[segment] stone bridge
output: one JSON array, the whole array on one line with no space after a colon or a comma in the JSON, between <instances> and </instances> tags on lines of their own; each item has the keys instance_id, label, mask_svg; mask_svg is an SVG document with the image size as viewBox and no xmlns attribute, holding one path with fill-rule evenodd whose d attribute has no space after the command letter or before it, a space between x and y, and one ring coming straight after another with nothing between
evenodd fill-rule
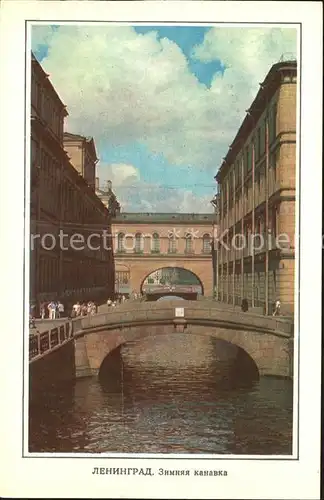
<instances>
[{"instance_id":1,"label":"stone bridge","mask_svg":"<svg viewBox=\"0 0 324 500\"><path fill-rule=\"evenodd\" d=\"M245 351L254 362L260 375L270 375L286 377L292 377L293 355L293 323L286 319L264 316L221 308L217 303L190 301L166 301L147 303L130 302L100 314L76 319L65 325L68 334L64 335L64 326L48 332L32 336L30 340L30 373L34 378L44 377L44 369L48 375L52 371L49 365L53 365L54 372L58 373L57 366L60 365L60 377L71 378L97 375L104 360L112 351L124 343L152 336L180 333L208 336L228 342ZM64 363L72 364L64 375Z\"/></svg>"}]
</instances>

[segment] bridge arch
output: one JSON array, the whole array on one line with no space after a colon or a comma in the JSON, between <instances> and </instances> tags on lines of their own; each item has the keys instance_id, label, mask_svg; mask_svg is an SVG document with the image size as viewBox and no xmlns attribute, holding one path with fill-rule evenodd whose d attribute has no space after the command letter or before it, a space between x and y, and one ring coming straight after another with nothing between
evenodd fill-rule
<instances>
[{"instance_id":1,"label":"bridge arch","mask_svg":"<svg viewBox=\"0 0 324 500\"><path fill-rule=\"evenodd\" d=\"M195 337L192 345L196 346L198 341L197 338L202 337L217 340L220 344L214 344L216 360L220 355L223 360L227 357L228 362L226 376L230 375L229 385L233 382L245 384L247 382L251 382L259 380L260 376L260 369L250 352L235 343L229 341L217 336L212 332L203 333L198 329L194 328L184 334L186 338ZM102 360L97 371L97 375L101 381L111 378L111 369L112 367L115 374L116 367L120 367L120 363L116 366L116 359L115 355L119 353L121 347L135 341L155 340L159 337L164 336L169 338L169 342L175 343L177 335L172 329L167 330L162 333L152 334L135 338L130 341L123 342L107 353L102 355ZM186 362L189 365L195 365L195 357L187 357ZM201 366L203 353L200 351L196 362ZM170 356L179 355L179 343L177 354L171 347ZM145 347L145 342L139 347L142 354ZM181 346L180 348L181 355L185 352ZM183 336L181 336L181 343L184 341ZM151 354L148 359L152 360ZM203 363L206 364L206 358ZM137 363L134 360L132 364ZM208 357L210 360L210 352ZM112 366L109 365L112 361Z\"/></svg>"},{"instance_id":2,"label":"bridge arch","mask_svg":"<svg viewBox=\"0 0 324 500\"><path fill-rule=\"evenodd\" d=\"M257 367L260 375L291 376L292 358L290 333L278 332L270 325L271 319L261 318L256 320L247 318L244 323L239 317L235 323L232 312L223 313L220 318L218 311L203 309L200 315L196 313L190 317L186 310L186 319L176 319L170 314L167 318L164 312L165 304L161 303L158 307L154 306L150 313L139 305L137 312L131 311L120 311L113 323L109 325L102 322L96 326L83 330L79 337L75 339L77 352L76 359L82 360L78 369L89 374L97 374L103 361L107 355L122 344L147 337L162 335L171 335L179 332L191 335L202 335L225 341L243 350L253 360ZM214 315L216 319L211 319L210 314Z\"/></svg>"},{"instance_id":3,"label":"bridge arch","mask_svg":"<svg viewBox=\"0 0 324 500\"><path fill-rule=\"evenodd\" d=\"M142 280L140 284L140 292L143 292L145 287L153 286L166 285L168 284L173 285L179 284L181 286L195 286L200 287L200 293L204 296L204 285L202 281L198 275L193 270L189 268L191 266L186 267L178 265L173 266L165 266L157 268L151 271L146 273ZM181 272L184 272L183 277L181 277ZM187 278L188 282L184 283ZM149 281L151 278L151 282Z\"/></svg>"}]
</instances>

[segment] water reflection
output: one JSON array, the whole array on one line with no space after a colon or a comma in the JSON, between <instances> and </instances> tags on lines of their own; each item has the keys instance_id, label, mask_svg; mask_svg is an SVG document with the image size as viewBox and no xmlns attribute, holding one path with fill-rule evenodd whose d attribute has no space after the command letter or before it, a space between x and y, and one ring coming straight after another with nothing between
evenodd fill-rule
<instances>
[{"instance_id":1,"label":"water reflection","mask_svg":"<svg viewBox=\"0 0 324 500\"><path fill-rule=\"evenodd\" d=\"M74 386L56 396L54 390L30 409L30 451L59 451L151 453L284 454L291 454L292 381L267 378L257 379L254 365L249 365L238 348L203 337L195 338L178 335L174 338L156 337L128 344L113 352L101 367L100 378L78 380ZM237 367L237 361L244 358L243 366L248 370L244 374Z\"/></svg>"}]
</instances>

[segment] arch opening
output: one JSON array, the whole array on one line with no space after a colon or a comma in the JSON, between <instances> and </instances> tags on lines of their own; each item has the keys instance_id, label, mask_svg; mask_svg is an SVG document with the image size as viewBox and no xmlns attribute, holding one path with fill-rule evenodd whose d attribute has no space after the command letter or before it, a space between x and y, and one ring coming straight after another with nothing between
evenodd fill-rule
<instances>
[{"instance_id":1,"label":"arch opening","mask_svg":"<svg viewBox=\"0 0 324 500\"><path fill-rule=\"evenodd\" d=\"M140 288L141 293L164 292L166 294L171 291L173 295L178 289L183 293L190 292L195 293L198 295L204 295L204 289L203 284L199 277L193 272L185 268L175 266L173 267L164 267L156 269L145 276L141 283Z\"/></svg>"},{"instance_id":2,"label":"arch opening","mask_svg":"<svg viewBox=\"0 0 324 500\"><path fill-rule=\"evenodd\" d=\"M158 300L155 301L159 302L173 300L178 300L182 301L187 300L186 298L179 295L163 295L156 299Z\"/></svg>"},{"instance_id":3,"label":"arch opening","mask_svg":"<svg viewBox=\"0 0 324 500\"><path fill-rule=\"evenodd\" d=\"M174 377L182 381L181 384L189 382L195 384L194 375L200 381L205 380L212 393L215 388L221 391L253 386L259 379L259 371L255 361L244 349L225 340L217 339L212 336L206 336L170 333L162 335L154 335L126 342L109 352L102 362L98 374L101 385L110 391L131 391L135 378L140 385L146 380L149 387L152 376L155 380L154 387L168 387Z\"/></svg>"}]
</instances>

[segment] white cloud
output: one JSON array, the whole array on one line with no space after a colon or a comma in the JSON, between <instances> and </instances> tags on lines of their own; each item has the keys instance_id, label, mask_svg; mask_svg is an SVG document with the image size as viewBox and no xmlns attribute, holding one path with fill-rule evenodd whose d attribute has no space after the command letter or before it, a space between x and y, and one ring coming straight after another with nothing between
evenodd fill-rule
<instances>
[{"instance_id":1,"label":"white cloud","mask_svg":"<svg viewBox=\"0 0 324 500\"><path fill-rule=\"evenodd\" d=\"M291 29L241 28L213 28L207 32L202 43L193 50L192 57L205 63L219 59L226 67L224 75L215 74L209 89L189 71L187 60L179 46L166 38L158 40L155 31L139 35L132 27L104 26L64 26L56 31L42 27L34 28L32 41L34 50L41 44L49 43L48 56L42 61L42 65L68 109L69 115L67 123L69 131L94 137L99 151L110 144L123 146L136 141L146 146L152 154L162 154L173 166L186 165L211 170L211 180L236 133L258 89L258 83L262 81L273 63L278 61L283 52L296 52L296 31ZM123 187L120 196L128 207L138 202L138 209L151 210L155 207L167 211L168 204L173 210L193 211L201 207L206 212L209 208L209 196L202 199L185 190L163 190L160 186L148 185L140 180L138 171L130 165L107 165L107 172L116 186L129 182L144 190L141 194Z\"/></svg>"},{"instance_id":2,"label":"white cloud","mask_svg":"<svg viewBox=\"0 0 324 500\"><path fill-rule=\"evenodd\" d=\"M235 116L238 112L242 115L254 98L258 90L258 85L265 77L272 65L278 62L283 55L288 54L296 58L297 42L297 30L290 28L262 28L258 27L240 28L230 27L232 28L213 28L206 33L203 43L195 47L192 53L193 57L205 63L220 59L226 68L223 76L215 74L211 87L212 93L223 97L223 108L228 110L230 121L236 121Z\"/></svg>"},{"instance_id":3,"label":"white cloud","mask_svg":"<svg viewBox=\"0 0 324 500\"><path fill-rule=\"evenodd\" d=\"M205 63L219 58L228 68L222 76L216 74L210 89L200 83L189 70L186 58L178 45L166 38L158 40L155 32L139 35L132 27L104 26L61 26L58 31L50 30L47 35L44 27L36 27L33 31L33 48L45 41L50 44L48 56L42 63L69 110L68 126L71 131L94 136L98 143L124 144L136 140L147 145L153 153L163 154L171 164L189 164L216 168L231 142L248 106L255 95L259 81L264 78L272 63L277 61L283 52L290 51L295 52L296 42L294 29L240 28L212 28L205 36L204 42L193 50L194 57Z\"/></svg>"},{"instance_id":4,"label":"white cloud","mask_svg":"<svg viewBox=\"0 0 324 500\"><path fill-rule=\"evenodd\" d=\"M216 167L224 150L231 141L233 130L223 126L224 120L221 104L222 97L212 93L189 71L186 58L178 46L166 38L158 40L155 33L137 34L132 27L93 27L61 26L59 30L51 34L49 52L42 64L69 111L67 123L70 131L94 136L97 142L118 145L136 141L146 144L153 153L164 155L170 163L211 166Z\"/></svg>"},{"instance_id":5,"label":"white cloud","mask_svg":"<svg viewBox=\"0 0 324 500\"><path fill-rule=\"evenodd\" d=\"M111 180L114 186L131 185L138 182L140 178L140 174L138 169L132 165L128 164L117 164L100 164L97 166L97 170L100 180Z\"/></svg>"},{"instance_id":6,"label":"white cloud","mask_svg":"<svg viewBox=\"0 0 324 500\"><path fill-rule=\"evenodd\" d=\"M185 189L171 189L162 185L149 183L140 179L139 169L129 164L99 164L98 169L98 174L100 178L100 185L104 186L106 180L111 180L113 189L124 211L163 212L168 212L209 213L213 211L210 202L212 195L200 196L192 192Z\"/></svg>"}]
</instances>

